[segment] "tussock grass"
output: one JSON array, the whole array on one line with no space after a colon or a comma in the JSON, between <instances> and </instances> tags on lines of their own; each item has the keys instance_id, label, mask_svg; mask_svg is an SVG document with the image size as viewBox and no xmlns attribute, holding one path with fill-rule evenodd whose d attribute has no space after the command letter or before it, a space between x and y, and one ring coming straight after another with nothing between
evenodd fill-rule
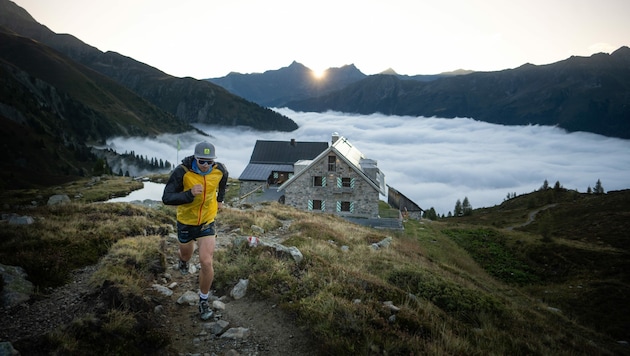
<instances>
[{"instance_id":1,"label":"tussock grass","mask_svg":"<svg viewBox=\"0 0 630 356\"><path fill-rule=\"evenodd\" d=\"M78 317L71 323L55 331L44 339L43 345L38 345L53 354L85 355L89 354L134 355L156 354L168 344L168 336L161 333L155 326L157 321L153 312L154 303L144 291L157 275L164 272L163 237L155 235L124 238L113 244L108 254L99 262L97 271L92 276L91 283L94 287L94 292L90 297L95 307L92 313ZM22 346L30 351L27 345Z\"/></svg>"},{"instance_id":2,"label":"tussock grass","mask_svg":"<svg viewBox=\"0 0 630 356\"><path fill-rule=\"evenodd\" d=\"M253 234L252 225L255 225L262 228L266 231L274 230L282 226L282 221L273 215L260 211L248 211L232 209L228 210L221 210L221 218L217 220L217 224L218 224L229 229L239 230L244 234Z\"/></svg>"},{"instance_id":3,"label":"tussock grass","mask_svg":"<svg viewBox=\"0 0 630 356\"><path fill-rule=\"evenodd\" d=\"M43 292L48 288L57 286L66 282L72 270L85 266L95 264L109 249L118 240L131 236L155 234L165 235L173 229L173 217L166 211L146 208L124 203L78 203L77 202L53 206L42 206L29 209L27 214L35 219L35 223L30 225L3 225L3 237L0 241L0 260L5 264L22 266L27 272L32 282Z\"/></svg>"},{"instance_id":4,"label":"tussock grass","mask_svg":"<svg viewBox=\"0 0 630 356\"><path fill-rule=\"evenodd\" d=\"M147 284L147 278L151 277L159 273L164 271L165 261L164 250L163 246L164 242L161 237L153 235L128 238L120 240L114 245L110 249L107 255L103 257L100 263L100 268L93 274L91 282L99 288L106 284L115 285L119 292L124 295L135 296L141 296ZM122 298L123 302L129 298Z\"/></svg>"}]
</instances>

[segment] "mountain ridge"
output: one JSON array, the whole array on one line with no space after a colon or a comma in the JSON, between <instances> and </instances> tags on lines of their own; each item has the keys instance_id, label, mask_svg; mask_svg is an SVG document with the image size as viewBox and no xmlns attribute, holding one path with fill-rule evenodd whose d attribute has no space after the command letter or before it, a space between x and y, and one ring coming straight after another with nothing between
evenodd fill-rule
<instances>
[{"instance_id":1,"label":"mountain ridge","mask_svg":"<svg viewBox=\"0 0 630 356\"><path fill-rule=\"evenodd\" d=\"M601 53L588 57L573 56L563 61L541 66L526 64L517 68L494 72L476 72L464 75L442 78L427 82L405 80L389 75L377 75L369 76L340 90L317 97L287 103L287 107L293 110L323 112L329 110L362 114L381 113L387 115L394 115L454 118L459 117L470 117L477 120L506 125L520 125L535 124L559 126L569 131L585 131L612 137L630 138L630 48L624 46L609 55Z\"/></svg>"},{"instance_id":2,"label":"mountain ridge","mask_svg":"<svg viewBox=\"0 0 630 356\"><path fill-rule=\"evenodd\" d=\"M233 72L224 77L205 79L208 81L221 86L230 92L267 107L277 107L290 101L311 96L318 93L341 89L348 84L366 77L352 64L336 68L328 68L323 78L315 78L312 70L294 60L289 66L274 70L268 70L262 73L244 74Z\"/></svg>"},{"instance_id":3,"label":"mountain ridge","mask_svg":"<svg viewBox=\"0 0 630 356\"><path fill-rule=\"evenodd\" d=\"M282 107L293 101L306 99L330 93L342 89L351 84L370 77L363 73L353 64L336 67L327 68L321 77L315 76L313 70L294 60L289 66L265 71L261 73L245 73L231 72L223 77L204 79L221 86L232 93L267 107ZM473 71L460 69L453 71L430 75L404 75L398 74L390 67L379 74L393 75L401 79L424 81L431 81L441 78L472 73Z\"/></svg>"},{"instance_id":4,"label":"mountain ridge","mask_svg":"<svg viewBox=\"0 0 630 356\"><path fill-rule=\"evenodd\" d=\"M60 51L72 59L109 77L130 89L163 110L179 117L189 123L199 123L228 126L247 126L261 130L274 130L290 132L297 129L297 124L287 117L247 100L232 94L220 87L202 80L197 80L189 77L183 78L173 77L153 67L112 51L102 52L96 48L86 44L71 34L57 34L35 20L25 10L9 0L0 0L0 25L26 37L32 38Z\"/></svg>"}]
</instances>

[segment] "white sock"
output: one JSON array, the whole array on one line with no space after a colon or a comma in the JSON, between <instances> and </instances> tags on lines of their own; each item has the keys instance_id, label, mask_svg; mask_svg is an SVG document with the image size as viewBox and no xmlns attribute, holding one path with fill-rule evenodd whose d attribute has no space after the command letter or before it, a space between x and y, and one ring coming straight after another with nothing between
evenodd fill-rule
<instances>
[{"instance_id":1,"label":"white sock","mask_svg":"<svg viewBox=\"0 0 630 356\"><path fill-rule=\"evenodd\" d=\"M207 300L209 296L209 293L204 294L200 292L199 291L199 295L200 299L205 300Z\"/></svg>"}]
</instances>

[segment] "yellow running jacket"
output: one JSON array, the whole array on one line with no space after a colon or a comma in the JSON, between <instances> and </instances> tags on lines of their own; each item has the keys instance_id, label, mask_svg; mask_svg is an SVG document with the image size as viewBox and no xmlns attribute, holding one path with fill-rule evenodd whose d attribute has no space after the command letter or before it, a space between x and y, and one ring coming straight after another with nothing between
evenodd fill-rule
<instances>
[{"instance_id":1,"label":"yellow running jacket","mask_svg":"<svg viewBox=\"0 0 630 356\"><path fill-rule=\"evenodd\" d=\"M183 224L196 226L208 223L213 222L217 214L218 206L217 202L223 202L228 178L228 171L222 163L215 162L210 171L203 175L199 172L195 172L193 166L194 156L190 156L183 159L181 164L174 169L165 187L162 198L162 202L167 205L177 205L177 221ZM194 184L201 184L204 188L204 193L193 197L191 189Z\"/></svg>"}]
</instances>

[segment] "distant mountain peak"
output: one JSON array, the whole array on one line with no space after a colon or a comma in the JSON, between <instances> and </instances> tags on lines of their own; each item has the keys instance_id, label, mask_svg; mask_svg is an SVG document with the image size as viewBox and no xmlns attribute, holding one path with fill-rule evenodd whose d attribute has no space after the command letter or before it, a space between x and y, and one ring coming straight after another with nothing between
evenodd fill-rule
<instances>
[{"instance_id":1,"label":"distant mountain peak","mask_svg":"<svg viewBox=\"0 0 630 356\"><path fill-rule=\"evenodd\" d=\"M383 71L378 74L389 75L398 75L398 74L394 69L390 67Z\"/></svg>"},{"instance_id":2,"label":"distant mountain peak","mask_svg":"<svg viewBox=\"0 0 630 356\"><path fill-rule=\"evenodd\" d=\"M460 75L464 75L469 74L474 72L474 70L470 70L462 69L461 68L453 71L448 72L444 72L440 73L441 75L448 76L452 75L453 76Z\"/></svg>"},{"instance_id":3,"label":"distant mountain peak","mask_svg":"<svg viewBox=\"0 0 630 356\"><path fill-rule=\"evenodd\" d=\"M611 54L612 56L623 55L630 55L630 48L627 46L623 46L618 49L612 52Z\"/></svg>"}]
</instances>

